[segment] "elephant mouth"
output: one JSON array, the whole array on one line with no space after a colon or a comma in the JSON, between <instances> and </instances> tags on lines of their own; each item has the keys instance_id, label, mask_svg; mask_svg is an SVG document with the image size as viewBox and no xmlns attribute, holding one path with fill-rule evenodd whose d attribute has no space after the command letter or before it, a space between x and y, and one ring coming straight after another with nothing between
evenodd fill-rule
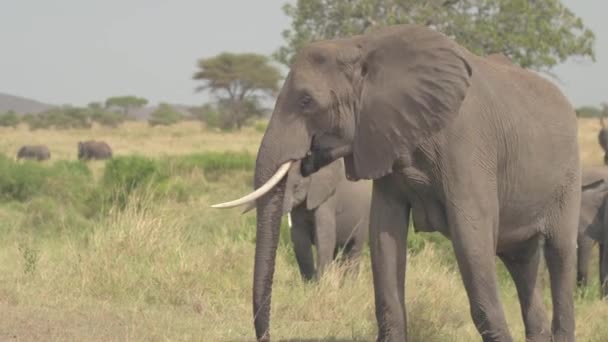
<instances>
[{"instance_id":1,"label":"elephant mouth","mask_svg":"<svg viewBox=\"0 0 608 342\"><path fill-rule=\"evenodd\" d=\"M352 145L344 145L338 147L325 149L321 148L314 148L309 151L304 158L301 159L300 171L303 177L307 177L316 172L323 167L338 159L346 156L352 153ZM275 187L288 173L295 160L288 160L279 166L277 170L262 186L250 193L235 200L212 205L211 208L224 209L246 205L244 212L251 210L255 205L255 201L259 198L263 196Z\"/></svg>"},{"instance_id":2,"label":"elephant mouth","mask_svg":"<svg viewBox=\"0 0 608 342\"><path fill-rule=\"evenodd\" d=\"M211 207L221 209L231 208L247 204L252 205L259 198L267 193L283 179L288 172L293 162L294 161L290 160L280 165L280 166L272 177L265 183L260 187L254 191L238 199L231 201L212 205Z\"/></svg>"}]
</instances>

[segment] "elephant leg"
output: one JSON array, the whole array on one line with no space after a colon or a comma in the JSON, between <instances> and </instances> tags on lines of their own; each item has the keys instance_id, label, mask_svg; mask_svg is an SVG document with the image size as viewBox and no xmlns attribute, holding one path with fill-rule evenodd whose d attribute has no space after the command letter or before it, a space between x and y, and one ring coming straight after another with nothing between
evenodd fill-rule
<instances>
[{"instance_id":1,"label":"elephant leg","mask_svg":"<svg viewBox=\"0 0 608 342\"><path fill-rule=\"evenodd\" d=\"M410 206L395 193L395 187L390 176L386 176L373 182L371 212L369 227L369 239L375 298L375 311L378 324L378 341L403 341L407 340L406 327L407 323L404 293L406 267L407 237Z\"/></svg>"},{"instance_id":2,"label":"elephant leg","mask_svg":"<svg viewBox=\"0 0 608 342\"><path fill-rule=\"evenodd\" d=\"M320 278L324 272L334 259L334 251L336 247L336 230L335 207L335 199L332 197L320 205L314 212L315 238L315 242L317 254L317 278Z\"/></svg>"},{"instance_id":3,"label":"elephant leg","mask_svg":"<svg viewBox=\"0 0 608 342\"><path fill-rule=\"evenodd\" d=\"M587 285L588 279L588 268L592 253L593 244L593 240L581 234L580 233L577 242L577 286L584 289Z\"/></svg>"},{"instance_id":4,"label":"elephant leg","mask_svg":"<svg viewBox=\"0 0 608 342\"><path fill-rule=\"evenodd\" d=\"M291 229L291 237L297 262L299 267L301 276L306 280L312 280L315 274L314 261L312 251L312 214L302 204L292 210L292 217L293 225Z\"/></svg>"},{"instance_id":5,"label":"elephant leg","mask_svg":"<svg viewBox=\"0 0 608 342\"><path fill-rule=\"evenodd\" d=\"M525 327L526 337L526 342L550 341L551 337L550 327L540 291L540 283L538 280L538 272L540 260L540 246L537 238L531 240L519 249L499 254L500 258L505 265L512 277L516 286L520 303L522 315Z\"/></svg>"},{"instance_id":6,"label":"elephant leg","mask_svg":"<svg viewBox=\"0 0 608 342\"><path fill-rule=\"evenodd\" d=\"M553 233L547 234L545 245L545 257L550 277L553 308L552 335L554 342L575 341L574 296L576 272L575 268L576 262L576 244L578 214L580 199L575 196L571 198L564 198L557 213L552 214L554 222L552 229Z\"/></svg>"},{"instance_id":7,"label":"elephant leg","mask_svg":"<svg viewBox=\"0 0 608 342\"><path fill-rule=\"evenodd\" d=\"M495 261L498 229L498 197L490 184L478 180L474 181L463 177L461 181L455 182L447 195L450 199L446 205L447 221L455 255L470 305L470 313L476 327L484 342L493 341L512 341L500 299Z\"/></svg>"},{"instance_id":8,"label":"elephant leg","mask_svg":"<svg viewBox=\"0 0 608 342\"><path fill-rule=\"evenodd\" d=\"M605 243L599 243L599 265L600 285L601 297L606 300L608 300L608 249Z\"/></svg>"}]
</instances>

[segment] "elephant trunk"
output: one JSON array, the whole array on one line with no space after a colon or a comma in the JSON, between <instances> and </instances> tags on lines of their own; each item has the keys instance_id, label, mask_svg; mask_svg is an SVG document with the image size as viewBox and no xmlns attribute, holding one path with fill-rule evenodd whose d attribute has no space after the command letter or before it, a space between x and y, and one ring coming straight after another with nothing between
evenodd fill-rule
<instances>
[{"instance_id":1,"label":"elephant trunk","mask_svg":"<svg viewBox=\"0 0 608 342\"><path fill-rule=\"evenodd\" d=\"M259 341L269 341L269 335L270 310L273 279L277 246L279 240L282 211L286 181L286 176L264 195L256 201L257 213L256 240L253 287L253 313L256 336ZM264 185L285 160L279 160L279 156L274 148L263 142L257 156L254 180L256 190Z\"/></svg>"},{"instance_id":2,"label":"elephant trunk","mask_svg":"<svg viewBox=\"0 0 608 342\"><path fill-rule=\"evenodd\" d=\"M256 200L257 216L255 257L253 287L253 308L254 322L257 339L261 341L269 341L269 328L271 296L277 246L279 239L280 227L286 189L287 177L283 177L276 185L264 195ZM311 138L304 123L298 120L285 122L275 113L262 140L257 156L254 180L256 190L268 182L286 162L300 160L305 156L310 147Z\"/></svg>"}]
</instances>

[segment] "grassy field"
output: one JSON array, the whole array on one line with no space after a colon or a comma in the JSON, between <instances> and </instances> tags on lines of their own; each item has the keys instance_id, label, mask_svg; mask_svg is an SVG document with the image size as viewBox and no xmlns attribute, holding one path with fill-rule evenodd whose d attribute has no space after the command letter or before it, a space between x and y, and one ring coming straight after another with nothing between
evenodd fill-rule
<instances>
[{"instance_id":1,"label":"grassy field","mask_svg":"<svg viewBox=\"0 0 608 342\"><path fill-rule=\"evenodd\" d=\"M255 214L240 215L238 210L211 210L209 204L235 197L251 189L252 173L249 169L261 137L260 132L250 128L239 134L206 131L194 123L152 128L143 123L129 123L118 129L95 128L91 130L43 131L29 132L24 127L16 130L0 128L0 153L12 158L21 144L44 143L50 147L54 160L41 166L33 163L17 164L7 159L0 159L0 176L10 175L0 182L0 295L0 341L251 341L254 337L251 315L251 285L255 235ZM369 255L365 254L360 275L356 280L343 279L341 268L332 268L319 284L304 284L300 280L285 225L279 246L270 324L274 341L369 341L374 339L376 327ZM432 234L411 234L407 278L408 325L412 341L478 341L479 337L470 319L467 299L447 240ZM579 341L606 341L608 337L608 304L598 301L597 266L592 266L592 284L587 294L577 294L577 336ZM75 162L77 141L91 138L107 140L118 158L109 164L94 162L87 165ZM525 341L516 292L504 269L499 265L501 293L508 321L516 341ZM582 156L585 165L602 164L602 153L597 143L597 120L581 120L579 125ZM545 301L550 309L549 291L545 291ZM33 183L34 187L23 186L24 180ZM226 151L233 154L212 154Z\"/></svg>"}]
</instances>

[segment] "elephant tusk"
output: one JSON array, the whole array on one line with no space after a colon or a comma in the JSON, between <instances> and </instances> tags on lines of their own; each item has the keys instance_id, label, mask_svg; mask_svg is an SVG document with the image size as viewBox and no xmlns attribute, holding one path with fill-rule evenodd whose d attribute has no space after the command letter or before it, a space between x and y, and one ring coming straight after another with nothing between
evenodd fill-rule
<instances>
[{"instance_id":1,"label":"elephant tusk","mask_svg":"<svg viewBox=\"0 0 608 342\"><path fill-rule=\"evenodd\" d=\"M287 213L287 217L288 227L291 228L292 228L292 224L291 213L289 212Z\"/></svg>"},{"instance_id":2,"label":"elephant tusk","mask_svg":"<svg viewBox=\"0 0 608 342\"><path fill-rule=\"evenodd\" d=\"M275 174L264 184L253 192L236 200L212 205L211 208L230 208L238 206L252 202L256 200L261 197L272 189L287 173L289 169L292 164L292 161L287 161L280 166Z\"/></svg>"}]
</instances>

